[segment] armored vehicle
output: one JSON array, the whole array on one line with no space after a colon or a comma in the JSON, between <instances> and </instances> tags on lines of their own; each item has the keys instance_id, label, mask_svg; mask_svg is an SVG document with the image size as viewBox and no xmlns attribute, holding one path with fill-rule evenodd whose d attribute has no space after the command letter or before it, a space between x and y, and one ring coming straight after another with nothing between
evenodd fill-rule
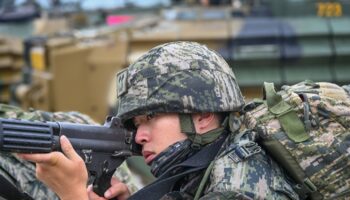
<instances>
[{"instance_id":1,"label":"armored vehicle","mask_svg":"<svg viewBox=\"0 0 350 200\"><path fill-rule=\"evenodd\" d=\"M77 30L68 32L64 34L56 34L49 36L28 37L24 42L24 59L26 64L24 72L24 78L21 84L17 84L12 91L12 102L24 108L31 108L40 109L48 111L70 111L74 110L87 114L97 121L103 123L110 110L109 101L116 101L108 98L109 94L115 94L115 81L113 81L116 73L126 66L126 61L128 50L128 33L130 27L134 28L140 26L151 23L144 18L139 20L135 19L132 23L109 27L106 26L97 28Z\"/></svg>"},{"instance_id":2,"label":"armored vehicle","mask_svg":"<svg viewBox=\"0 0 350 200\"><path fill-rule=\"evenodd\" d=\"M234 0L229 6L205 7L177 7L163 11L163 20L156 26L132 32L130 43L130 53L127 60L131 62L148 49L164 42L179 40L190 40L203 43L217 50L230 64L234 70L245 95L248 99L260 96L260 92L263 81L272 81L278 86L285 84L292 84L307 79L318 81L328 81L341 84L350 82L350 50L349 46L350 38L350 2L345 0L329 1L314 0L310 1L278 0L244 1Z\"/></svg>"},{"instance_id":3,"label":"armored vehicle","mask_svg":"<svg viewBox=\"0 0 350 200\"><path fill-rule=\"evenodd\" d=\"M32 69L22 85L13 92L18 103L25 107L31 107L53 111L74 109L90 115L102 122L108 111L106 107L106 99L101 97L114 92L109 83L116 72L134 61L147 50L161 43L180 40L188 40L200 42L217 51L226 59L234 70L244 94L247 100L261 96L261 88L263 81L274 82L277 87L286 84L292 84L307 79L318 81L328 81L340 84L349 82L350 76L350 2L345 0L329 1L312 0L308 1L282 0L254 0L248 1L232 0L229 5L224 5L207 7L203 6L179 6L162 9L157 17L141 26L135 24L105 33L108 28L96 29L88 31L77 31L65 35L48 37L44 39L30 38L26 39L25 56L27 65ZM119 16L126 16L125 9ZM130 19L137 18L130 14ZM144 20L150 18L141 16Z\"/></svg>"}]
</instances>

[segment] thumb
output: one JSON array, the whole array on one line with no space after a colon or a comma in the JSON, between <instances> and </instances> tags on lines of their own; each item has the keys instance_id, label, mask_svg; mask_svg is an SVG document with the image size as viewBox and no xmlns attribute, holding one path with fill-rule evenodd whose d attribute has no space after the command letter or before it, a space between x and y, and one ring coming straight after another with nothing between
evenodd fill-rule
<instances>
[{"instance_id":1,"label":"thumb","mask_svg":"<svg viewBox=\"0 0 350 200\"><path fill-rule=\"evenodd\" d=\"M72 145L68 139L65 135L62 135L60 138L60 142L62 151L67 157L67 158L71 160L75 160L75 159L79 158L79 156L74 149Z\"/></svg>"}]
</instances>

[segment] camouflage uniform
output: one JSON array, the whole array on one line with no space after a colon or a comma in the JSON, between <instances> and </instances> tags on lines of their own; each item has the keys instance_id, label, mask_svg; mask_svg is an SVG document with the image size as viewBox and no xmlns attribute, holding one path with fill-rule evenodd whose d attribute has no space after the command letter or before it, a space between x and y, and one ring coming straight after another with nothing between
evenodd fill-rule
<instances>
[{"instance_id":1,"label":"camouflage uniform","mask_svg":"<svg viewBox=\"0 0 350 200\"><path fill-rule=\"evenodd\" d=\"M307 80L293 85L284 85L278 92L274 91L273 83L264 83L265 90L266 102L249 111L245 115L244 123L252 132L256 132L259 139L259 143L265 145L265 150L271 152L270 155L279 163L284 166L286 170L297 183L299 196L307 196L311 199L350 199L350 175L349 171L350 163L350 139L349 135L350 131L350 92L345 90L347 86L341 87L335 84L326 82L315 82ZM280 109L284 103L284 108L289 107L287 119L281 119ZM293 121L292 126L290 121Z\"/></svg>"},{"instance_id":2,"label":"camouflage uniform","mask_svg":"<svg viewBox=\"0 0 350 200\"><path fill-rule=\"evenodd\" d=\"M232 134L228 139L226 145L220 150L222 151L216 159L215 159L213 168L210 175L209 183L204 192L204 196L200 199L279 199L292 199L296 200L299 199L298 195L293 190L291 186L291 182L288 181L288 178L277 164L263 150L259 153L254 155L247 159L239 162L235 161L234 142L235 134Z\"/></svg>"},{"instance_id":3,"label":"camouflage uniform","mask_svg":"<svg viewBox=\"0 0 350 200\"><path fill-rule=\"evenodd\" d=\"M38 200L43 199L50 199L53 200L59 197L35 177L35 166L31 163L18 158L15 154L4 152L0 152L0 175L6 176L8 180L14 184L21 191L27 194L34 199ZM45 121L62 121L75 123L92 124L97 124L87 116L76 112L58 112L52 113L41 111L36 111L26 112L19 108L12 106L0 104L0 118L10 118ZM143 186L132 176L129 175L131 174L126 163L118 168L115 174L120 180L127 183L127 184L133 193Z\"/></svg>"},{"instance_id":4,"label":"camouflage uniform","mask_svg":"<svg viewBox=\"0 0 350 200\"><path fill-rule=\"evenodd\" d=\"M187 135L188 139L175 143L155 157L151 166L151 171L158 179L134 195L130 199L194 199L200 184L204 183L203 191L197 194L201 199L298 199L297 195L292 189L287 177L276 163L262 150L248 159L236 162L233 152L237 138L241 125L239 117L230 114L230 123L225 122L221 127L202 135L196 134L190 114L206 112L220 113L229 113L239 111L244 104L243 96L240 91L234 74L222 57L215 52L197 43L189 42L172 42L153 48L128 68L117 75L118 90L118 98L119 106L118 113L127 128L134 128L131 119L138 115L151 115L155 113L179 113L181 131ZM213 155L208 162L199 167L191 164L186 164L191 160L200 161ZM247 140L244 135L240 134L238 141L244 142ZM202 180L204 173L209 174L208 180ZM178 178L179 174L187 174ZM202 154L206 151L210 154ZM153 195L158 193L157 198Z\"/></svg>"}]
</instances>

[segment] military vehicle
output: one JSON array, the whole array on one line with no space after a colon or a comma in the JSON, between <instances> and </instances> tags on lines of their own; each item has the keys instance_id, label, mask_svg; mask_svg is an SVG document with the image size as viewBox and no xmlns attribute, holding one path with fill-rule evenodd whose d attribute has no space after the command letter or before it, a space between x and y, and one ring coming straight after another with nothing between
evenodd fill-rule
<instances>
[{"instance_id":1,"label":"military vehicle","mask_svg":"<svg viewBox=\"0 0 350 200\"><path fill-rule=\"evenodd\" d=\"M151 23L144 18L125 24L112 27L103 27L88 29L77 30L58 35L31 37L24 41L24 56L26 65L25 69L24 78L21 84L17 84L13 91L12 102L21 106L26 109L31 108L40 109L48 111L70 111L74 110L87 114L97 121L102 123L110 111L109 94L115 94L115 85L113 80L117 72L126 66L126 61L128 50L128 31L131 26L134 28L140 26L144 23Z\"/></svg>"},{"instance_id":2,"label":"military vehicle","mask_svg":"<svg viewBox=\"0 0 350 200\"><path fill-rule=\"evenodd\" d=\"M104 28L87 31L77 31L64 36L52 36L42 40L28 37L26 59L32 75L26 77L27 82L21 85L13 92L19 103L26 108L31 107L53 111L74 109L92 116L102 123L108 111L104 98L105 94L114 93L108 83L117 71L134 61L145 52L156 45L166 42L180 40L190 40L200 42L216 50L227 60L234 70L241 86L244 94L248 100L261 95L261 87L264 80L274 82L276 86L295 83L307 79L318 81L328 81L340 84L350 82L350 51L349 47L350 39L350 2L345 0L330 1L258 0L245 1L233 0L229 5L212 7L196 6L179 6L162 9L159 14L160 18L153 18L152 23L146 23L141 26L135 24L105 34ZM127 14L123 11L114 13L120 16ZM94 37L88 36L90 32L94 32ZM137 15L130 15L132 19ZM86 35L79 38L79 34Z\"/></svg>"},{"instance_id":3,"label":"military vehicle","mask_svg":"<svg viewBox=\"0 0 350 200\"><path fill-rule=\"evenodd\" d=\"M14 103L11 99L11 90L15 92L14 86L15 87L21 83L29 83L28 68L24 67L24 61L28 61L28 56L23 54L28 51L29 46L25 44L27 39L32 37L37 41L36 37L39 35L42 37L49 37L52 35L66 33L77 28L80 28L87 25L86 14L79 10L78 5L70 3L69 5L64 4L56 5L45 10L40 7L35 0L27 0L20 3L12 0L0 0L0 103ZM22 77L24 74L24 80Z\"/></svg>"},{"instance_id":4,"label":"military vehicle","mask_svg":"<svg viewBox=\"0 0 350 200\"><path fill-rule=\"evenodd\" d=\"M40 6L33 1L32 0L28 0L22 4L18 6L15 5L15 1L11 0L3 0L1 1L0 2L0 21L1 23L6 22L19 22L28 21L33 19L39 17L41 13Z\"/></svg>"},{"instance_id":5,"label":"military vehicle","mask_svg":"<svg viewBox=\"0 0 350 200\"><path fill-rule=\"evenodd\" d=\"M201 42L218 51L230 64L234 70L244 93L247 99L261 96L261 86L264 80L273 82L278 86L285 84L292 84L307 79L318 81L328 81L341 84L350 82L350 51L349 47L350 37L350 1L345 0L329 1L314 0L310 1L278 0L244 1L234 0L230 6L208 7L180 7L168 9L163 11L164 20L160 21L157 26L132 32L130 43L130 53L128 57L129 62L133 61L148 49L161 43L178 40L189 40Z\"/></svg>"},{"instance_id":6,"label":"military vehicle","mask_svg":"<svg viewBox=\"0 0 350 200\"><path fill-rule=\"evenodd\" d=\"M6 36L0 36L0 102L10 103L10 94L11 86L18 83L22 82L22 68L23 64L22 53L22 40L17 38Z\"/></svg>"}]
</instances>

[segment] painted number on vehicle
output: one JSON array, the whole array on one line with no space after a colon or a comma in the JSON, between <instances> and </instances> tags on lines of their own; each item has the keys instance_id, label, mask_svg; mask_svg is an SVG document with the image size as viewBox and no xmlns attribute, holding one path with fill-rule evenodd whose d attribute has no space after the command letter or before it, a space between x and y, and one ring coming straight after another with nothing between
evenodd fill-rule
<instances>
[{"instance_id":1,"label":"painted number on vehicle","mask_svg":"<svg viewBox=\"0 0 350 200\"><path fill-rule=\"evenodd\" d=\"M30 51L30 56L31 64L33 68L40 71L44 71L46 66L44 65L46 64L45 57L45 51L43 47L33 47Z\"/></svg>"},{"instance_id":2,"label":"painted number on vehicle","mask_svg":"<svg viewBox=\"0 0 350 200\"><path fill-rule=\"evenodd\" d=\"M320 2L322 3L317 3L317 15L321 17L338 17L342 16L342 5L340 3L334 2Z\"/></svg>"}]
</instances>

